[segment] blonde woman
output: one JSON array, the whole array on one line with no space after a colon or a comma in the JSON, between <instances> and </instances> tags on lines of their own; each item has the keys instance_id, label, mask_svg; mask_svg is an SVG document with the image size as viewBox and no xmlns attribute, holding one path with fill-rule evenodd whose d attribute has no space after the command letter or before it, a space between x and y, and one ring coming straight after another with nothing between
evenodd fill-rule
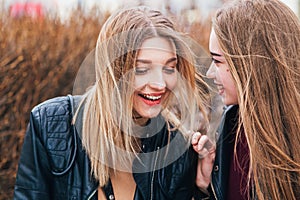
<instances>
[{"instance_id":1,"label":"blonde woman","mask_svg":"<svg viewBox=\"0 0 300 200\"><path fill-rule=\"evenodd\" d=\"M209 47L213 61L206 75L213 79L224 102L228 106L224 114L223 122L220 127L215 162L213 169L210 186L207 184L211 199L260 199L285 200L300 199L300 84L300 23L296 15L284 4L278 0L237 0L229 3L216 12L211 33Z\"/></svg>"},{"instance_id":2,"label":"blonde woman","mask_svg":"<svg viewBox=\"0 0 300 200\"><path fill-rule=\"evenodd\" d=\"M191 140L192 132L197 131L194 123L200 113L203 118L204 128L207 121L206 113L207 87L196 71L193 55L182 35L175 31L173 23L160 12L144 7L135 7L115 12L106 22L102 28L98 38L95 54L96 83L82 96L71 96L54 98L43 103L33 109L20 160L14 194L14 199L140 199L181 199L191 199L198 190L195 184L197 164L211 159L198 160L198 156L191 146ZM192 143L199 146L199 154L203 150L202 146L196 142Z\"/></svg>"}]
</instances>

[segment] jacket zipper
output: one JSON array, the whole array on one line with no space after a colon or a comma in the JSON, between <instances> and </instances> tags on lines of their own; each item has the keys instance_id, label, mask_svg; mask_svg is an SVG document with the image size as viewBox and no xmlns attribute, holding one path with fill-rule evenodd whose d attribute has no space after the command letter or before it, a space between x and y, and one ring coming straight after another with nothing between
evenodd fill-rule
<instances>
[{"instance_id":1,"label":"jacket zipper","mask_svg":"<svg viewBox=\"0 0 300 200\"><path fill-rule=\"evenodd\" d=\"M150 200L154 199L153 198L153 189L154 179L155 173L155 169L157 162L159 151L160 147L157 147L157 153L156 154L154 166L151 180L150 191L151 191L150 196Z\"/></svg>"},{"instance_id":2,"label":"jacket zipper","mask_svg":"<svg viewBox=\"0 0 300 200\"><path fill-rule=\"evenodd\" d=\"M97 187L91 194L88 198L87 200L89 200L94 196L98 189Z\"/></svg>"},{"instance_id":3,"label":"jacket zipper","mask_svg":"<svg viewBox=\"0 0 300 200\"><path fill-rule=\"evenodd\" d=\"M215 199L218 200L214 187L212 183L211 182L211 186L213 194Z\"/></svg>"}]
</instances>

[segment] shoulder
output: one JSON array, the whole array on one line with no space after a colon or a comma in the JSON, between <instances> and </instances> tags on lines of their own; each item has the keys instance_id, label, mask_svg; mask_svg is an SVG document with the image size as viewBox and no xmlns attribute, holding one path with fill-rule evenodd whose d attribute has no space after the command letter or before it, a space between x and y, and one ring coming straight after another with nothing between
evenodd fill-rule
<instances>
[{"instance_id":1,"label":"shoulder","mask_svg":"<svg viewBox=\"0 0 300 200\"><path fill-rule=\"evenodd\" d=\"M50 99L34 107L31 113L31 123L34 128L35 135L39 138L47 152L53 174L58 175L65 173L70 167L74 160L76 149L76 133L72 125L72 106L73 96L61 96Z\"/></svg>"},{"instance_id":2,"label":"shoulder","mask_svg":"<svg viewBox=\"0 0 300 200\"><path fill-rule=\"evenodd\" d=\"M72 124L73 115L74 111L72 113L72 109L74 106L74 102L79 100L81 96L73 96L67 95L69 96L62 96L53 98L45 101L39 104L32 109L30 116L30 126L35 135L43 141L43 143L47 143L49 141L49 137L61 138L68 137L73 125Z\"/></svg>"},{"instance_id":3,"label":"shoulder","mask_svg":"<svg viewBox=\"0 0 300 200\"><path fill-rule=\"evenodd\" d=\"M62 96L60 97L56 97L45 101L39 104L32 109L32 113L34 114L38 114L39 112L39 115L44 114L47 116L54 116L65 115L70 109L70 101L68 96Z\"/></svg>"},{"instance_id":4,"label":"shoulder","mask_svg":"<svg viewBox=\"0 0 300 200\"><path fill-rule=\"evenodd\" d=\"M31 111L31 116L35 119L41 120L46 118L51 119L56 119L64 120L63 116L68 117L72 117L72 114L74 114L79 104L82 99L82 96L73 96L69 95L67 96L62 96L49 99L35 106Z\"/></svg>"},{"instance_id":5,"label":"shoulder","mask_svg":"<svg viewBox=\"0 0 300 200\"><path fill-rule=\"evenodd\" d=\"M45 101L39 104L32 109L30 119L30 123L40 130L40 135L44 132L48 133L55 132L62 132L60 131L66 132L69 128L71 123L72 117L71 106L70 101L68 96L62 96L60 97L56 97Z\"/></svg>"}]
</instances>

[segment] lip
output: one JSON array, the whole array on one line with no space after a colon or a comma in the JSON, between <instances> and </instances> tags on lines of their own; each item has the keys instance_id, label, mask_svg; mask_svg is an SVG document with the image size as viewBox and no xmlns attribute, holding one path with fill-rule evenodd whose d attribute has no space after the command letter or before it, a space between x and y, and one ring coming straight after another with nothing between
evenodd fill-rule
<instances>
[{"instance_id":1,"label":"lip","mask_svg":"<svg viewBox=\"0 0 300 200\"><path fill-rule=\"evenodd\" d=\"M138 93L138 95L143 102L148 105L151 106L157 105L161 103L162 99L164 93Z\"/></svg>"},{"instance_id":2,"label":"lip","mask_svg":"<svg viewBox=\"0 0 300 200\"><path fill-rule=\"evenodd\" d=\"M225 91L224 87L218 87L218 91L219 95L223 95Z\"/></svg>"},{"instance_id":3,"label":"lip","mask_svg":"<svg viewBox=\"0 0 300 200\"><path fill-rule=\"evenodd\" d=\"M225 89L223 85L224 84L217 83L219 82L214 82L214 83L217 87L219 95L222 95L224 93Z\"/></svg>"}]
</instances>

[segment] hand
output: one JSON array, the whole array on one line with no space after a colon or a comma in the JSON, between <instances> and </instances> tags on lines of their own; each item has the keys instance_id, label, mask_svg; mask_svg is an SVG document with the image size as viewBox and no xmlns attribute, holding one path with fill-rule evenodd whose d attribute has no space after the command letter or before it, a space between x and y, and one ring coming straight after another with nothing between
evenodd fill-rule
<instances>
[{"instance_id":1,"label":"hand","mask_svg":"<svg viewBox=\"0 0 300 200\"><path fill-rule=\"evenodd\" d=\"M205 135L200 134L202 133L196 132L192 135L192 139L191 143L193 147L193 148L198 154L199 159L198 160L197 172L196 183L200 190L205 191L206 191L209 185L211 177L211 173L212 171L215 158L215 152L216 148L212 141Z\"/></svg>"}]
</instances>

